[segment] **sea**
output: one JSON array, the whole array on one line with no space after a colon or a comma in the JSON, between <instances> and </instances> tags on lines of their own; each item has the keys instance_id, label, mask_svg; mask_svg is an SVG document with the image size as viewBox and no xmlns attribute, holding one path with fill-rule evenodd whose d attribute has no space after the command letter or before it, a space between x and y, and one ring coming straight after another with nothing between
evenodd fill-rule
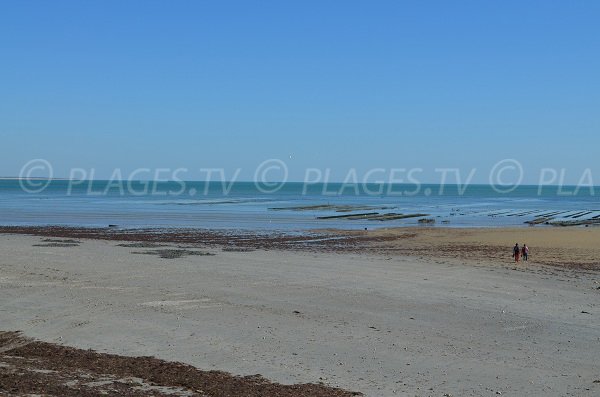
<instances>
[{"instance_id":1,"label":"sea","mask_svg":"<svg viewBox=\"0 0 600 397\"><path fill-rule=\"evenodd\" d=\"M600 187L550 186L531 186L503 187L484 185L444 185L362 184L358 185L335 183L330 184L229 182L104 181L36 180L2 179L0 183L0 226L45 226L50 225L98 227L139 228L190 228L292 232L316 229L368 229L410 226L435 227L528 227L528 222L538 219L549 220L538 224L541 228L558 221L571 221L600 220Z\"/></svg>"}]
</instances>

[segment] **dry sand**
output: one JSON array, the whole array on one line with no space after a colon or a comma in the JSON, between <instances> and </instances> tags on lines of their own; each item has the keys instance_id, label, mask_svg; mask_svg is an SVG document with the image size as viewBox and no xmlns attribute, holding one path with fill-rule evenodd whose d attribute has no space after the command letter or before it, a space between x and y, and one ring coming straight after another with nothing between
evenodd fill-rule
<instances>
[{"instance_id":1,"label":"dry sand","mask_svg":"<svg viewBox=\"0 0 600 397\"><path fill-rule=\"evenodd\" d=\"M590 250L596 253L600 253L600 227L531 227L509 228L436 228L417 227L409 228L379 229L369 232L374 236L386 236L405 233L416 233L431 243L435 240L442 244L447 243L470 243L486 245L502 246L508 253L514 243L527 244L532 247L543 248L538 252L543 255L546 248L568 249L572 248ZM600 261L600 257L596 256L595 260Z\"/></svg>"},{"instance_id":2,"label":"dry sand","mask_svg":"<svg viewBox=\"0 0 600 397\"><path fill-rule=\"evenodd\" d=\"M600 394L600 346L599 273L558 262L564 257L576 257L588 270L599 261L597 228L580 229L521 229L517 231L481 230L408 229L368 232L359 253L279 251L225 252L219 248L191 249L216 254L183 256L173 259L132 253L177 247L141 248L118 246L116 241L84 240L78 244L44 242L42 237L0 234L0 330L22 330L26 336L76 347L131 356L151 355L162 359L180 361L205 369L218 369L242 375L260 374L281 383L324 383L373 396L486 396L496 395L583 396ZM533 261L515 268L510 262L510 247L517 241L531 245ZM469 252L492 252L491 256L461 255L466 247L481 247ZM554 233L552 239L537 232Z\"/></svg>"},{"instance_id":3,"label":"dry sand","mask_svg":"<svg viewBox=\"0 0 600 397\"><path fill-rule=\"evenodd\" d=\"M369 241L366 245L372 251L430 257L451 257L471 261L491 261L495 263L510 262L514 243L527 244L530 249L531 263L555 266L559 268L574 268L594 270L600 270L600 227L533 227L511 228L441 228L415 227L408 228L380 229L368 232Z\"/></svg>"}]
</instances>

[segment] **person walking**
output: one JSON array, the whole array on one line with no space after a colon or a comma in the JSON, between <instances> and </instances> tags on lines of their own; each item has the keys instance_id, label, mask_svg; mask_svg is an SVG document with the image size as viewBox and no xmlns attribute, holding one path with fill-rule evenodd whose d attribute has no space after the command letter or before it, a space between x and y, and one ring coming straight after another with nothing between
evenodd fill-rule
<instances>
[{"instance_id":1,"label":"person walking","mask_svg":"<svg viewBox=\"0 0 600 397\"><path fill-rule=\"evenodd\" d=\"M522 256L524 261L527 261L528 259L529 249L526 244L524 244L521 251Z\"/></svg>"},{"instance_id":2,"label":"person walking","mask_svg":"<svg viewBox=\"0 0 600 397\"><path fill-rule=\"evenodd\" d=\"M521 250L518 244L519 243L516 243L513 249L513 256L515 260L515 263L518 263L520 258Z\"/></svg>"}]
</instances>

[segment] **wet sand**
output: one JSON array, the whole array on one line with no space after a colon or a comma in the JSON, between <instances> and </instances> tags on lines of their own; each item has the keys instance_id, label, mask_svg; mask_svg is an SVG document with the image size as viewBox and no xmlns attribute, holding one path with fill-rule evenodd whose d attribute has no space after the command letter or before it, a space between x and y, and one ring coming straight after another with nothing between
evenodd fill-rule
<instances>
[{"instance_id":1,"label":"wet sand","mask_svg":"<svg viewBox=\"0 0 600 397\"><path fill-rule=\"evenodd\" d=\"M537 395L541 396L590 395L600 393L600 373L596 362L600 351L600 277L596 270L600 256L594 244L600 231L595 228L526 228L514 230L478 230L417 228L358 232L316 232L309 236L229 236L217 233L145 235L141 232L97 232L93 240L89 230L26 230L43 236L0 234L0 330L21 330L25 336L51 343L130 357L148 356L189 364L200 370L218 370L242 376L260 374L271 381L287 384L322 383L371 396L411 395L428 396ZM532 262L515 266L510 259L510 247L517 241L532 247ZM489 256L472 254L487 251ZM466 247L477 247L465 254Z\"/></svg>"},{"instance_id":2,"label":"wet sand","mask_svg":"<svg viewBox=\"0 0 600 397\"><path fill-rule=\"evenodd\" d=\"M132 229L65 227L0 227L0 234L19 234L43 236L58 239L71 239L76 238L118 241L122 242L173 243L183 247L188 246L222 248L233 250L277 250L319 252L364 253L393 256L409 256L421 258L452 258L464 260L468 263L479 263L483 261L494 263L512 263L512 248L515 243L526 244L530 247L530 264L585 270L600 270L600 227L549 227L545 226L508 228L461 228L427 227L383 228L364 231L324 229L301 233L257 233L249 231L226 231L195 229Z\"/></svg>"}]
</instances>

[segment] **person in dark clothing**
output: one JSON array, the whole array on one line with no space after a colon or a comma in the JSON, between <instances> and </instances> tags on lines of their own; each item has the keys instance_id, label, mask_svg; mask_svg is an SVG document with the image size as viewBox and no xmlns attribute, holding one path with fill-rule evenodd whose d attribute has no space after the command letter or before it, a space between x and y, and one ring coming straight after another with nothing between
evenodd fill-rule
<instances>
[{"instance_id":1,"label":"person in dark clothing","mask_svg":"<svg viewBox=\"0 0 600 397\"><path fill-rule=\"evenodd\" d=\"M518 244L519 243L516 243L513 249L513 256L515 260L516 263L518 263L520 258L521 250Z\"/></svg>"}]
</instances>

